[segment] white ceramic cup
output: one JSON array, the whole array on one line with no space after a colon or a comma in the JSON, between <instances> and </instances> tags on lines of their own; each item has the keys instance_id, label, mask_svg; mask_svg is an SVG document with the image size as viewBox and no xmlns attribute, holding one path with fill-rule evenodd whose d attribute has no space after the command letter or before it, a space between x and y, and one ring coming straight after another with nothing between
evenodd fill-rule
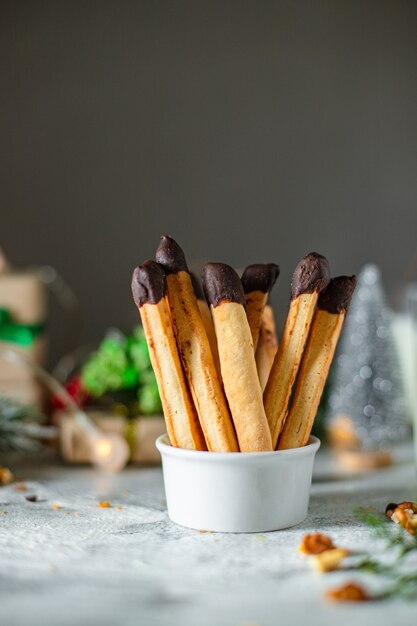
<instances>
[{"instance_id":1,"label":"white ceramic cup","mask_svg":"<svg viewBox=\"0 0 417 626\"><path fill-rule=\"evenodd\" d=\"M308 444L304 447L280 451L244 453L222 453L186 450L171 446L167 435L162 435L156 441L156 445L161 454L169 519L180 525L196 529L220 532L266 532L290 527L303 521L307 515L314 458L321 442L315 437L311 436Z\"/></svg>"}]
</instances>

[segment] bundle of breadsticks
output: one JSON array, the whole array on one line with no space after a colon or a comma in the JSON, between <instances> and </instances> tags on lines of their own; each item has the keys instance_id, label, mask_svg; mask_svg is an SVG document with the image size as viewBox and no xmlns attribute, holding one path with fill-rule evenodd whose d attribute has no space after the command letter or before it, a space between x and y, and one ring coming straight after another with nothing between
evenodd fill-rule
<instances>
[{"instance_id":1,"label":"bundle of breadsticks","mask_svg":"<svg viewBox=\"0 0 417 626\"><path fill-rule=\"evenodd\" d=\"M133 298L138 307L159 389L170 443L174 446L188 449L222 452L253 452L279 450L303 446L308 443L315 416L356 281L355 277L342 276L331 279L328 259L316 253L307 254L298 264L292 278L290 306L280 341L277 341L273 311L267 300L279 274L279 266L274 263L249 265L240 277L231 266L221 263L209 263L203 268L202 287L197 277L190 273L183 250L171 237L163 236L156 251L156 259L146 261L134 270L132 281Z\"/></svg>"}]
</instances>

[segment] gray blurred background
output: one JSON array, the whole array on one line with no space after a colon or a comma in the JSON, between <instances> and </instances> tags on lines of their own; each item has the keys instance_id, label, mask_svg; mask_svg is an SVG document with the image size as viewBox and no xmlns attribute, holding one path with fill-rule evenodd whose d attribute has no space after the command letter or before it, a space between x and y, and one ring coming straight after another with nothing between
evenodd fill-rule
<instances>
[{"instance_id":1,"label":"gray blurred background","mask_svg":"<svg viewBox=\"0 0 417 626\"><path fill-rule=\"evenodd\" d=\"M190 260L222 260L238 267L262 260L279 262L283 271L274 298L281 321L285 317L291 272L301 256L314 249L328 256L335 274L357 272L365 261L378 262L391 295L417 273L417 2L401 0L381 1L317 0L215 2L151 1L24 2L14 1L0 3L0 142L1 244L16 266L50 262L66 277L81 301L83 325L80 341L98 339L109 324L129 328L138 318L130 296L130 275L135 264L153 256L160 233L172 234L183 246Z\"/></svg>"}]
</instances>

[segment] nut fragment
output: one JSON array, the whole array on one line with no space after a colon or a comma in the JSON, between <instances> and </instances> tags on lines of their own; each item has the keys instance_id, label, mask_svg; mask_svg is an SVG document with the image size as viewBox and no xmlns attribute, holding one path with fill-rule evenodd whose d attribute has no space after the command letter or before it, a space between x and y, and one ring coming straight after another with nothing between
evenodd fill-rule
<instances>
[{"instance_id":1,"label":"nut fragment","mask_svg":"<svg viewBox=\"0 0 417 626\"><path fill-rule=\"evenodd\" d=\"M398 504L394 503L389 503L385 509L385 513L387 517L392 518L393 514L395 513L397 509L403 510L409 513L413 514L417 514L417 503L409 501L404 501Z\"/></svg>"},{"instance_id":2,"label":"nut fragment","mask_svg":"<svg viewBox=\"0 0 417 626\"><path fill-rule=\"evenodd\" d=\"M321 573L332 571L338 569L341 562L349 553L347 549L335 548L333 549L327 550L317 555L313 556L311 560L314 568Z\"/></svg>"},{"instance_id":3,"label":"nut fragment","mask_svg":"<svg viewBox=\"0 0 417 626\"><path fill-rule=\"evenodd\" d=\"M409 501L403 501L397 505L393 503L386 506L386 515L394 522L400 525L411 535L415 535L417 532L417 503Z\"/></svg>"},{"instance_id":4,"label":"nut fragment","mask_svg":"<svg viewBox=\"0 0 417 626\"><path fill-rule=\"evenodd\" d=\"M339 587L332 588L327 591L325 596L327 600L334 602L357 602L366 601L371 599L366 590L362 586L355 582L348 582Z\"/></svg>"},{"instance_id":5,"label":"nut fragment","mask_svg":"<svg viewBox=\"0 0 417 626\"><path fill-rule=\"evenodd\" d=\"M28 487L23 483L19 483L15 485L14 485L13 489L16 491L23 492L27 491Z\"/></svg>"},{"instance_id":6,"label":"nut fragment","mask_svg":"<svg viewBox=\"0 0 417 626\"><path fill-rule=\"evenodd\" d=\"M301 543L299 547L299 551L305 554L310 555L316 555L335 548L332 539L328 536L318 532L317 532L304 535Z\"/></svg>"},{"instance_id":7,"label":"nut fragment","mask_svg":"<svg viewBox=\"0 0 417 626\"><path fill-rule=\"evenodd\" d=\"M399 505L396 503L392 503L392 502L388 504L385 509L385 515L389 518L391 519L392 515L397 507Z\"/></svg>"},{"instance_id":8,"label":"nut fragment","mask_svg":"<svg viewBox=\"0 0 417 626\"><path fill-rule=\"evenodd\" d=\"M417 513L417 503L409 501L405 501L398 504L397 508L404 510L407 512L415 514Z\"/></svg>"},{"instance_id":9,"label":"nut fragment","mask_svg":"<svg viewBox=\"0 0 417 626\"><path fill-rule=\"evenodd\" d=\"M404 510L398 507L393 514L391 519L396 523L400 524L409 534L414 536L417 532L417 514L412 513L409 509Z\"/></svg>"}]
</instances>

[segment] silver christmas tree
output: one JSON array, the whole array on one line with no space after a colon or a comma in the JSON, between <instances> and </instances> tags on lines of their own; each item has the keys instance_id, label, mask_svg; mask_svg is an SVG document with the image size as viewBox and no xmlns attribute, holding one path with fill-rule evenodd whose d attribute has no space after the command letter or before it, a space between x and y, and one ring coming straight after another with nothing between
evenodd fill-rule
<instances>
[{"instance_id":1,"label":"silver christmas tree","mask_svg":"<svg viewBox=\"0 0 417 626\"><path fill-rule=\"evenodd\" d=\"M399 362L391 327L392 313L387 304L381 281L380 271L376 265L368 264L363 268L358 277L358 283L345 324L338 351L332 370L327 419L330 430L339 422L349 422L358 446L364 449L381 449L395 441L404 439L409 433Z\"/></svg>"}]
</instances>

